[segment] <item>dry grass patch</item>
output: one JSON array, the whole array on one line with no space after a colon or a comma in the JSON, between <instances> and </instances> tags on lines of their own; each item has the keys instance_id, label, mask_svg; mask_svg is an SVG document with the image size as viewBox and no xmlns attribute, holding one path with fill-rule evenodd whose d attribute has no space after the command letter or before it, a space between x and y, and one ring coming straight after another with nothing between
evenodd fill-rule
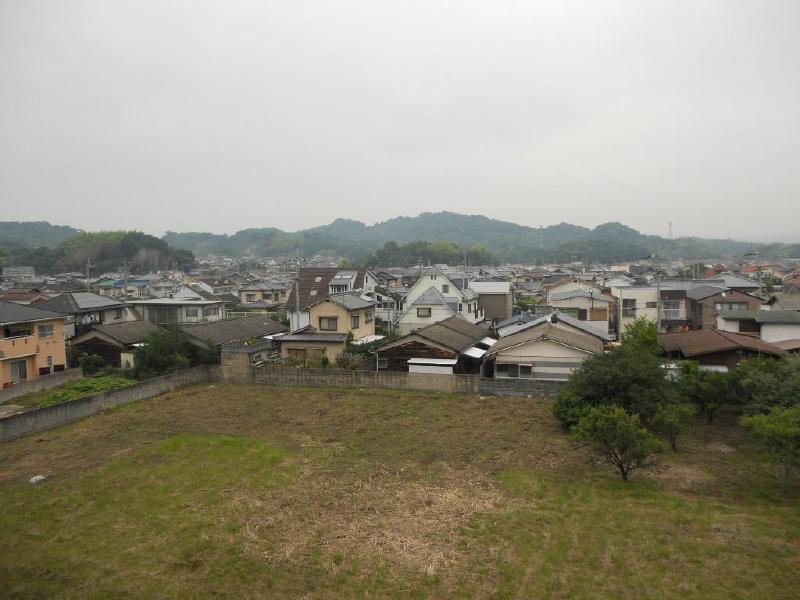
<instances>
[{"instance_id":1,"label":"dry grass patch","mask_svg":"<svg viewBox=\"0 0 800 600\"><path fill-rule=\"evenodd\" d=\"M530 400L383 390L338 390L209 385L178 390L61 428L0 446L0 577L6 597L160 597L443 598L609 597L791 598L800 568L800 516L796 489L785 489L754 455L745 432L722 424L692 426L677 455L666 451L652 470L639 473L625 486L610 467L593 465L584 449L575 448L550 416L548 404ZM39 472L52 475L44 484L30 485L26 480Z\"/></svg>"}]
</instances>

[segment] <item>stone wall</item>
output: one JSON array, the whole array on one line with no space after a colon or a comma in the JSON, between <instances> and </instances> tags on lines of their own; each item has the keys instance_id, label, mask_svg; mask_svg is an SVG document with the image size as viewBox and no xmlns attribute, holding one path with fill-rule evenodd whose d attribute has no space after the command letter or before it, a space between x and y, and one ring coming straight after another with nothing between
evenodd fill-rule
<instances>
[{"instance_id":1,"label":"stone wall","mask_svg":"<svg viewBox=\"0 0 800 600\"><path fill-rule=\"evenodd\" d=\"M60 426L96 414L106 407L113 407L149 398L186 385L214 382L220 380L220 368L215 365L202 365L113 390L47 407L20 413L0 420L0 441L7 441Z\"/></svg>"},{"instance_id":2,"label":"stone wall","mask_svg":"<svg viewBox=\"0 0 800 600\"><path fill-rule=\"evenodd\" d=\"M57 387L73 380L79 379L83 376L81 368L75 368L63 371L40 376L34 379L19 383L11 387L0 390L0 404L25 395Z\"/></svg>"}]
</instances>

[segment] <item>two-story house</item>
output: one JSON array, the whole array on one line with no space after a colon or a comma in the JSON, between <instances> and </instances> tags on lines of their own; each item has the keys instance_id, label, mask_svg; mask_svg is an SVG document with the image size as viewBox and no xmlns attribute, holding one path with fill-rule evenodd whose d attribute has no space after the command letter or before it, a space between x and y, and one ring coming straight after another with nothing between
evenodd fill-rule
<instances>
[{"instance_id":1,"label":"two-story house","mask_svg":"<svg viewBox=\"0 0 800 600\"><path fill-rule=\"evenodd\" d=\"M66 355L64 333L64 316L55 312L34 307L0 301L0 388L5 388L49 373L66 370Z\"/></svg>"},{"instance_id":2,"label":"two-story house","mask_svg":"<svg viewBox=\"0 0 800 600\"><path fill-rule=\"evenodd\" d=\"M67 292L33 304L38 308L53 311L70 317L67 321L65 328L65 336L67 340L86 332L94 325L119 323L137 319L137 315L123 301L89 292Z\"/></svg>"},{"instance_id":3,"label":"two-story house","mask_svg":"<svg viewBox=\"0 0 800 600\"><path fill-rule=\"evenodd\" d=\"M376 276L368 268L354 269L342 269L335 267L310 267L299 269L298 276L287 300L287 312L290 322L291 331L295 331L310 325L309 305L332 294L348 292L357 292L361 294L371 294L380 283Z\"/></svg>"},{"instance_id":4,"label":"two-story house","mask_svg":"<svg viewBox=\"0 0 800 600\"><path fill-rule=\"evenodd\" d=\"M358 340L366 337L375 335L375 309L378 302L357 293L346 292L342 293L336 293L312 302L308 307L311 326L320 332L352 334L353 340Z\"/></svg>"},{"instance_id":5,"label":"two-story house","mask_svg":"<svg viewBox=\"0 0 800 600\"><path fill-rule=\"evenodd\" d=\"M201 323L217 321L224 319L224 302L215 296L192 286L183 286L178 292L169 297L127 301L127 305L134 307L142 318L156 324L163 325Z\"/></svg>"},{"instance_id":6,"label":"two-story house","mask_svg":"<svg viewBox=\"0 0 800 600\"><path fill-rule=\"evenodd\" d=\"M452 280L438 264L416 280L403 300L404 310L394 323L395 329L399 334L404 335L456 315L474 325L484 320L484 311L479 307L479 295L468 287L468 282L464 279Z\"/></svg>"},{"instance_id":7,"label":"two-story house","mask_svg":"<svg viewBox=\"0 0 800 600\"><path fill-rule=\"evenodd\" d=\"M256 283L251 283L243 285L239 288L238 293L240 303L244 305L255 303L264 303L265 306L278 306L286 304L291 290L291 283L274 281L269 280Z\"/></svg>"}]
</instances>

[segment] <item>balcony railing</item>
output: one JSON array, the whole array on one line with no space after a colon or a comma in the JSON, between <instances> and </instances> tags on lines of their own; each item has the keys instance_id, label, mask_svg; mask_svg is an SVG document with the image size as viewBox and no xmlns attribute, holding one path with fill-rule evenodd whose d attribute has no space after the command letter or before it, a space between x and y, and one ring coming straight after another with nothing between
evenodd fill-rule
<instances>
[{"instance_id":1,"label":"balcony railing","mask_svg":"<svg viewBox=\"0 0 800 600\"><path fill-rule=\"evenodd\" d=\"M670 320L685 320L687 317L686 308L661 308L661 319Z\"/></svg>"},{"instance_id":2,"label":"balcony railing","mask_svg":"<svg viewBox=\"0 0 800 600\"><path fill-rule=\"evenodd\" d=\"M38 352L38 338L32 334L28 336L20 336L16 337L0 338L0 359L12 359L29 355L34 354Z\"/></svg>"}]
</instances>

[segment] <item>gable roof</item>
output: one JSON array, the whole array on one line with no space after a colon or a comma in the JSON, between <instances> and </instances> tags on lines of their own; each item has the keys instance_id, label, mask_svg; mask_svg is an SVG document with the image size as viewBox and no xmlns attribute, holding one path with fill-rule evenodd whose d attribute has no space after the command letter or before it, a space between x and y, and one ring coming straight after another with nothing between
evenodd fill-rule
<instances>
[{"instance_id":1,"label":"gable roof","mask_svg":"<svg viewBox=\"0 0 800 600\"><path fill-rule=\"evenodd\" d=\"M288 331L287 327L282 324L272 320L267 315L256 315L242 318L221 320L207 323L182 325L180 328L191 337L201 342L209 341L216 345L234 342L250 338L257 338Z\"/></svg>"},{"instance_id":2,"label":"gable roof","mask_svg":"<svg viewBox=\"0 0 800 600\"><path fill-rule=\"evenodd\" d=\"M296 298L299 298L299 305L301 310L306 310L311 302L329 296L329 285L339 272L355 272L355 289L364 289L367 269L349 270L336 267L317 267L315 268L303 268L299 270L297 282L291 287L291 291L286 303L289 310L294 310L297 305Z\"/></svg>"},{"instance_id":3,"label":"gable roof","mask_svg":"<svg viewBox=\"0 0 800 600\"><path fill-rule=\"evenodd\" d=\"M11 302L0 300L0 324L6 324L42 320L64 318L64 315L56 312L31 306L18 304Z\"/></svg>"},{"instance_id":4,"label":"gable roof","mask_svg":"<svg viewBox=\"0 0 800 600\"><path fill-rule=\"evenodd\" d=\"M701 284L688 290L686 296L689 298L696 300L700 300L717 295L723 292L729 291L729 288L722 285Z\"/></svg>"},{"instance_id":5,"label":"gable roof","mask_svg":"<svg viewBox=\"0 0 800 600\"><path fill-rule=\"evenodd\" d=\"M396 340L387 343L382 349L387 349L402 345L407 338L417 336L461 354L488 336L487 330L477 325L472 324L458 316L454 316L413 332Z\"/></svg>"},{"instance_id":6,"label":"gable roof","mask_svg":"<svg viewBox=\"0 0 800 600\"><path fill-rule=\"evenodd\" d=\"M487 357L509 348L542 340L547 340L571 347L590 353L599 354L604 351L603 342L597 337L559 325L549 321L545 321L502 338L488 351Z\"/></svg>"},{"instance_id":7,"label":"gable roof","mask_svg":"<svg viewBox=\"0 0 800 600\"><path fill-rule=\"evenodd\" d=\"M742 349L753 352L777 356L783 356L787 353L777 346L749 336L719 330L714 328L659 335L658 343L665 352L678 352L685 357L690 357L713 353Z\"/></svg>"},{"instance_id":8,"label":"gable roof","mask_svg":"<svg viewBox=\"0 0 800 600\"><path fill-rule=\"evenodd\" d=\"M529 318L527 322L521 321L522 327L513 333L535 327L546 322L561 322L584 333L605 341L612 340L609 334L604 334L590 326L584 321L581 321L568 314L558 311L554 311L550 313L536 318ZM500 328L500 324L496 327ZM513 321L509 324L515 323Z\"/></svg>"},{"instance_id":9,"label":"gable roof","mask_svg":"<svg viewBox=\"0 0 800 600\"><path fill-rule=\"evenodd\" d=\"M308 306L309 308L321 302L328 301L332 302L344 308L348 311L357 310L377 305L374 300L364 298L360 294L353 292L345 292L341 293L335 293L311 302Z\"/></svg>"},{"instance_id":10,"label":"gable roof","mask_svg":"<svg viewBox=\"0 0 800 600\"><path fill-rule=\"evenodd\" d=\"M64 314L77 314L101 310L116 308L125 308L125 303L118 300L90 292L66 292L49 299L36 302L34 306L48 310L52 310Z\"/></svg>"},{"instance_id":11,"label":"gable roof","mask_svg":"<svg viewBox=\"0 0 800 600\"><path fill-rule=\"evenodd\" d=\"M773 295L766 303L767 304L782 310L791 310L800 311L800 294L791 294L782 293Z\"/></svg>"},{"instance_id":12,"label":"gable roof","mask_svg":"<svg viewBox=\"0 0 800 600\"><path fill-rule=\"evenodd\" d=\"M92 329L113 339L123 345L139 344L146 335L155 330L159 329L159 326L146 320L138 320L136 321L129 321L115 324L103 325L93 325ZM90 333L80 337L90 337Z\"/></svg>"},{"instance_id":13,"label":"gable roof","mask_svg":"<svg viewBox=\"0 0 800 600\"><path fill-rule=\"evenodd\" d=\"M595 290L583 288L577 288L572 290L561 292L552 292L548 294L547 301L560 301L578 297L587 298L608 303L614 302L613 298L602 293L602 292Z\"/></svg>"}]
</instances>

